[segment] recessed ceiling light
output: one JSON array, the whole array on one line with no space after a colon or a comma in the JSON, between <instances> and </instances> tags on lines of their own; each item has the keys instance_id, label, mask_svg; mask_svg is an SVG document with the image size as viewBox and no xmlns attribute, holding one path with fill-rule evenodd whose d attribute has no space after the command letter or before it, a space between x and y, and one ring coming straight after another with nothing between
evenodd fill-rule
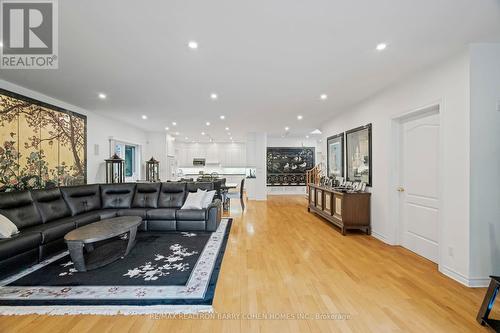
<instances>
[{"instance_id":1,"label":"recessed ceiling light","mask_svg":"<svg viewBox=\"0 0 500 333\"><path fill-rule=\"evenodd\" d=\"M323 95L320 95L320 99L323 100L325 100L329 97L325 94L321 94Z\"/></svg>"},{"instance_id":2,"label":"recessed ceiling light","mask_svg":"<svg viewBox=\"0 0 500 333\"><path fill-rule=\"evenodd\" d=\"M230 128L229 127L225 127L225 130L228 131L229 131Z\"/></svg>"},{"instance_id":3,"label":"recessed ceiling light","mask_svg":"<svg viewBox=\"0 0 500 333\"><path fill-rule=\"evenodd\" d=\"M287 126L286 128L285 126L285 131L289 131L290 128Z\"/></svg>"},{"instance_id":4,"label":"recessed ceiling light","mask_svg":"<svg viewBox=\"0 0 500 333\"><path fill-rule=\"evenodd\" d=\"M99 93L98 96L100 99L106 99L107 97L107 95L103 93Z\"/></svg>"},{"instance_id":5,"label":"recessed ceiling light","mask_svg":"<svg viewBox=\"0 0 500 333\"><path fill-rule=\"evenodd\" d=\"M147 115L143 115L140 117L144 120L148 119Z\"/></svg>"},{"instance_id":6,"label":"recessed ceiling light","mask_svg":"<svg viewBox=\"0 0 500 333\"><path fill-rule=\"evenodd\" d=\"M232 136L231 138L230 136L230 140L233 140Z\"/></svg>"},{"instance_id":7,"label":"recessed ceiling light","mask_svg":"<svg viewBox=\"0 0 500 333\"><path fill-rule=\"evenodd\" d=\"M207 134L205 132L201 132L202 137L203 136Z\"/></svg>"},{"instance_id":8,"label":"recessed ceiling light","mask_svg":"<svg viewBox=\"0 0 500 333\"><path fill-rule=\"evenodd\" d=\"M185 137L185 140L189 140L189 138L187 137Z\"/></svg>"},{"instance_id":9,"label":"recessed ceiling light","mask_svg":"<svg viewBox=\"0 0 500 333\"><path fill-rule=\"evenodd\" d=\"M379 43L378 45L377 43L376 49L377 51L381 51L386 49L387 48L387 44L383 43Z\"/></svg>"},{"instance_id":10,"label":"recessed ceiling light","mask_svg":"<svg viewBox=\"0 0 500 333\"><path fill-rule=\"evenodd\" d=\"M180 133L179 132L175 132L175 134L177 137Z\"/></svg>"},{"instance_id":11,"label":"recessed ceiling light","mask_svg":"<svg viewBox=\"0 0 500 333\"><path fill-rule=\"evenodd\" d=\"M322 134L321 130L317 129L313 130L310 134L317 135Z\"/></svg>"},{"instance_id":12,"label":"recessed ceiling light","mask_svg":"<svg viewBox=\"0 0 500 333\"><path fill-rule=\"evenodd\" d=\"M189 41L188 43L188 47L192 49L197 49L198 47L198 43L195 41Z\"/></svg>"},{"instance_id":13,"label":"recessed ceiling light","mask_svg":"<svg viewBox=\"0 0 500 333\"><path fill-rule=\"evenodd\" d=\"M298 115L297 118L298 120L302 120L303 118L303 116L302 115Z\"/></svg>"},{"instance_id":14,"label":"recessed ceiling light","mask_svg":"<svg viewBox=\"0 0 500 333\"><path fill-rule=\"evenodd\" d=\"M206 124L206 126L210 126L211 125L210 122L207 121Z\"/></svg>"},{"instance_id":15,"label":"recessed ceiling light","mask_svg":"<svg viewBox=\"0 0 500 333\"><path fill-rule=\"evenodd\" d=\"M309 135L306 135L305 138L308 139L309 139Z\"/></svg>"},{"instance_id":16,"label":"recessed ceiling light","mask_svg":"<svg viewBox=\"0 0 500 333\"><path fill-rule=\"evenodd\" d=\"M165 130L168 131L169 129L169 127L165 127Z\"/></svg>"},{"instance_id":17,"label":"recessed ceiling light","mask_svg":"<svg viewBox=\"0 0 500 333\"><path fill-rule=\"evenodd\" d=\"M225 118L224 114L223 116L222 114L219 118L222 120L226 119Z\"/></svg>"},{"instance_id":18,"label":"recessed ceiling light","mask_svg":"<svg viewBox=\"0 0 500 333\"><path fill-rule=\"evenodd\" d=\"M177 124L174 120L172 123L173 126L177 126Z\"/></svg>"},{"instance_id":19,"label":"recessed ceiling light","mask_svg":"<svg viewBox=\"0 0 500 333\"><path fill-rule=\"evenodd\" d=\"M210 97L212 100L217 100L218 99L218 95L216 93L212 93L211 92Z\"/></svg>"}]
</instances>

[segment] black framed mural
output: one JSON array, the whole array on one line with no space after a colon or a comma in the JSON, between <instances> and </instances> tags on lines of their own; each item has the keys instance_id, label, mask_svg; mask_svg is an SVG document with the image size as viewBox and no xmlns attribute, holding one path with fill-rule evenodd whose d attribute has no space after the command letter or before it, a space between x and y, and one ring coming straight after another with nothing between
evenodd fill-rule
<instances>
[{"instance_id":1,"label":"black framed mural","mask_svg":"<svg viewBox=\"0 0 500 333\"><path fill-rule=\"evenodd\" d=\"M87 178L87 117L83 115L32 99L15 93L0 89L0 192L29 189L49 188L57 186L86 184Z\"/></svg>"},{"instance_id":2,"label":"black framed mural","mask_svg":"<svg viewBox=\"0 0 500 333\"><path fill-rule=\"evenodd\" d=\"M315 163L315 147L267 147L267 186L302 186L306 185L306 171L314 167Z\"/></svg>"},{"instance_id":3,"label":"black framed mural","mask_svg":"<svg viewBox=\"0 0 500 333\"><path fill-rule=\"evenodd\" d=\"M372 124L367 124L369 125L359 127L346 132L346 164L347 168L346 173L346 180L349 181L364 182L368 186L372 186Z\"/></svg>"},{"instance_id":4,"label":"black framed mural","mask_svg":"<svg viewBox=\"0 0 500 333\"><path fill-rule=\"evenodd\" d=\"M327 173L329 177L344 177L344 132L327 138Z\"/></svg>"}]
</instances>

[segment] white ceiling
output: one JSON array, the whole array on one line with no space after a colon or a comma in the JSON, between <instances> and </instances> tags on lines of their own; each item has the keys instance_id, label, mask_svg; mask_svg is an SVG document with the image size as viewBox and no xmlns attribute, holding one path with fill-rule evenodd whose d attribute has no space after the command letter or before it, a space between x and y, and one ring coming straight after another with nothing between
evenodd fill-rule
<instances>
[{"instance_id":1,"label":"white ceiling","mask_svg":"<svg viewBox=\"0 0 500 333\"><path fill-rule=\"evenodd\" d=\"M228 139L223 127L229 126L235 140L242 139L248 131L265 131L278 135L289 125L293 135L304 135L347 106L360 101L399 79L462 50L469 42L500 41L500 0L272 0L155 1L107 0L59 0L59 70L1 70L0 77L4 79L98 113L118 118L146 130L163 132L165 125L181 133L179 138L201 139L200 131L205 131L217 140ZM383 52L374 51L378 42L385 42L390 46ZM189 40L196 40L200 47L193 51L186 46ZM97 98L99 92L107 93L108 98L104 101ZM220 97L214 103L209 95L215 91ZM329 94L328 100L322 102L318 97L323 93ZM295 118L298 114L305 116L301 122ZM219 120L219 115L226 115L226 121ZM174 129L171 121L176 121L179 125ZM149 120L140 119L144 113ZM205 121L213 124L207 128Z\"/></svg>"}]
</instances>

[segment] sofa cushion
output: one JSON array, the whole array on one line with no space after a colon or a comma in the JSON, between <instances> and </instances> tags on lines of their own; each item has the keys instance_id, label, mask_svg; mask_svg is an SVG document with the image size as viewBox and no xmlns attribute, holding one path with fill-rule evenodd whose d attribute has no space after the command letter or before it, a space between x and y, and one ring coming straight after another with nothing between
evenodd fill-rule
<instances>
[{"instance_id":1,"label":"sofa cushion","mask_svg":"<svg viewBox=\"0 0 500 333\"><path fill-rule=\"evenodd\" d=\"M71 214L70 210L63 198L59 188L52 188L52 189L32 191L32 196L36 206L38 209L42 218L42 222L45 223L65 217L70 216Z\"/></svg>"},{"instance_id":2,"label":"sofa cushion","mask_svg":"<svg viewBox=\"0 0 500 333\"><path fill-rule=\"evenodd\" d=\"M113 218L117 216L118 209L100 209L102 210L94 211L100 216L100 220Z\"/></svg>"},{"instance_id":3,"label":"sofa cushion","mask_svg":"<svg viewBox=\"0 0 500 333\"><path fill-rule=\"evenodd\" d=\"M180 182L181 183L167 182L161 184L161 187L158 202L158 208L179 208L183 205L186 195L186 183Z\"/></svg>"},{"instance_id":4,"label":"sofa cushion","mask_svg":"<svg viewBox=\"0 0 500 333\"><path fill-rule=\"evenodd\" d=\"M199 189L209 191L214 190L214 183L212 182L189 182L191 183L187 183L187 191L190 192L197 192L198 190Z\"/></svg>"},{"instance_id":5,"label":"sofa cushion","mask_svg":"<svg viewBox=\"0 0 500 333\"><path fill-rule=\"evenodd\" d=\"M0 239L0 260L7 258L12 257L24 252L37 248L41 243L42 238L40 233L30 233L24 232L10 238L8 239Z\"/></svg>"},{"instance_id":6,"label":"sofa cushion","mask_svg":"<svg viewBox=\"0 0 500 333\"><path fill-rule=\"evenodd\" d=\"M129 209L122 209L118 210L117 215L118 216L137 216L143 218L141 219L146 219L146 213L147 209L145 208L133 208Z\"/></svg>"},{"instance_id":7,"label":"sofa cushion","mask_svg":"<svg viewBox=\"0 0 500 333\"><path fill-rule=\"evenodd\" d=\"M206 222L201 220L199 221L195 221L189 220L191 221L177 221L176 228L177 231L205 231L206 229Z\"/></svg>"},{"instance_id":8,"label":"sofa cushion","mask_svg":"<svg viewBox=\"0 0 500 333\"><path fill-rule=\"evenodd\" d=\"M73 217L67 217L58 220L49 222L44 224L34 226L24 229L23 232L32 233L40 233L42 237L42 245L52 241L62 238L70 231L76 228L76 224Z\"/></svg>"},{"instance_id":9,"label":"sofa cushion","mask_svg":"<svg viewBox=\"0 0 500 333\"><path fill-rule=\"evenodd\" d=\"M134 208L157 208L158 200L161 184L162 183L139 183L136 187L133 201L132 206Z\"/></svg>"},{"instance_id":10,"label":"sofa cushion","mask_svg":"<svg viewBox=\"0 0 500 333\"><path fill-rule=\"evenodd\" d=\"M157 209L149 209L147 212L147 219L150 220L176 220L176 210L178 209L172 208L159 208Z\"/></svg>"},{"instance_id":11,"label":"sofa cushion","mask_svg":"<svg viewBox=\"0 0 500 333\"><path fill-rule=\"evenodd\" d=\"M176 231L177 229L177 222L174 220L148 220L147 223L147 230L150 231Z\"/></svg>"},{"instance_id":12,"label":"sofa cushion","mask_svg":"<svg viewBox=\"0 0 500 333\"><path fill-rule=\"evenodd\" d=\"M60 238L45 244L40 245L39 250L39 256L40 260L44 260L56 254L64 251L68 249L68 248L63 238Z\"/></svg>"},{"instance_id":13,"label":"sofa cushion","mask_svg":"<svg viewBox=\"0 0 500 333\"><path fill-rule=\"evenodd\" d=\"M90 211L97 210L101 208L101 203L100 190L99 185L88 185L65 187L61 187L61 192L65 201L70 209L73 216L79 214Z\"/></svg>"},{"instance_id":14,"label":"sofa cushion","mask_svg":"<svg viewBox=\"0 0 500 333\"><path fill-rule=\"evenodd\" d=\"M176 213L176 220L181 221L190 221L188 220L195 221L199 221L206 220L206 209L202 209L198 210L199 209L193 210L189 209L186 209L182 210L177 210Z\"/></svg>"},{"instance_id":15,"label":"sofa cushion","mask_svg":"<svg viewBox=\"0 0 500 333\"><path fill-rule=\"evenodd\" d=\"M100 186L101 190L101 196L102 204L101 208L105 209L112 208L130 208L135 190L136 184L125 183L121 184L108 184Z\"/></svg>"},{"instance_id":16,"label":"sofa cushion","mask_svg":"<svg viewBox=\"0 0 500 333\"><path fill-rule=\"evenodd\" d=\"M66 219L74 222L77 228L91 223L97 222L101 220L101 217L98 211L90 211L92 212L88 212L77 215ZM113 218L116 215L114 214Z\"/></svg>"},{"instance_id":17,"label":"sofa cushion","mask_svg":"<svg viewBox=\"0 0 500 333\"><path fill-rule=\"evenodd\" d=\"M12 221L20 230L24 228L42 223L42 219L39 212L34 203L30 191L17 191L15 192L8 192L0 193L0 213Z\"/></svg>"}]
</instances>

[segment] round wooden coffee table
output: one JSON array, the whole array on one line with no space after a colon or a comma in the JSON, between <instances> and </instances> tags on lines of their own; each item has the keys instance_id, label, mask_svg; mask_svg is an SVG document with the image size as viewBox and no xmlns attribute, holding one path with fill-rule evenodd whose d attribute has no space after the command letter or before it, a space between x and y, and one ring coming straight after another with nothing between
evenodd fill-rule
<instances>
[{"instance_id":1,"label":"round wooden coffee table","mask_svg":"<svg viewBox=\"0 0 500 333\"><path fill-rule=\"evenodd\" d=\"M127 255L135 244L135 238L138 226L142 223L141 217L131 216L125 216L101 220L84 226L71 231L65 235L64 239L67 244L71 258L77 270L83 272L101 267ZM122 235L126 235L126 238L118 238ZM98 241L100 245L95 246ZM113 238L117 238L114 240L109 240Z\"/></svg>"}]
</instances>

